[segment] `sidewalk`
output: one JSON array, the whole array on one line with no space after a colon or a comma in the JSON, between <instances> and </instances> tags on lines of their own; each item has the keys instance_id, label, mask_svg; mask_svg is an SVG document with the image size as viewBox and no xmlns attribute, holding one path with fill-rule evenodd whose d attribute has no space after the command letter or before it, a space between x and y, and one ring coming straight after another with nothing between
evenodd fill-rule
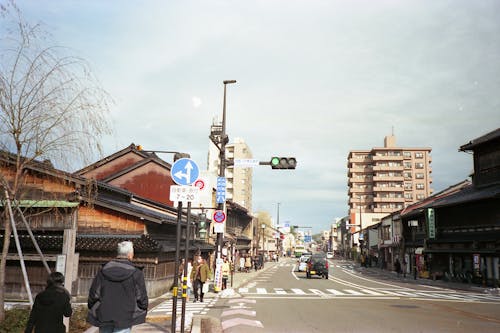
<instances>
[{"instance_id":1,"label":"sidewalk","mask_svg":"<svg viewBox=\"0 0 500 333\"><path fill-rule=\"evenodd\" d=\"M229 278L227 290L216 293L212 290L205 294L206 300L218 297L231 297L233 290L239 288L240 286L253 279L260 273L277 264L276 262L266 262L263 269L256 271L253 269L247 273L243 272L236 272ZM132 333L136 333L171 332L171 313L167 313L163 315L148 315L146 323L132 327ZM194 315L190 333L222 333L219 320L205 316ZM172 299L172 294L170 292L154 299L150 299L149 309L152 309L164 302ZM91 327L84 333L97 333L100 331L95 327ZM180 331L180 326L176 324L176 331ZM182 298L178 297L178 302L182 302ZM176 314L180 317L180 312ZM204 328L202 332L202 325Z\"/></svg>"},{"instance_id":2,"label":"sidewalk","mask_svg":"<svg viewBox=\"0 0 500 333\"><path fill-rule=\"evenodd\" d=\"M438 280L418 278L416 280L413 275L407 274L405 278L402 273L398 278L397 272L378 268L379 267L363 267L358 263L347 260L341 260L344 262L351 262L354 266L354 270L359 273L365 275L377 276L377 277L390 280L408 283L425 285L468 291L479 293L496 295L500 295L500 289L498 288L483 287L476 284L472 284L456 282L452 282L443 280Z\"/></svg>"}]
</instances>

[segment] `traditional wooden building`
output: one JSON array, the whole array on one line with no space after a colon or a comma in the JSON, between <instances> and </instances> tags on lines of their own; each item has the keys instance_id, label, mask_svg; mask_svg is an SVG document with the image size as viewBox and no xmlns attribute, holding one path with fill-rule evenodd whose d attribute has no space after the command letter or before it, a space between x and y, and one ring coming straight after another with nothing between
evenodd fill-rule
<instances>
[{"instance_id":1,"label":"traditional wooden building","mask_svg":"<svg viewBox=\"0 0 500 333\"><path fill-rule=\"evenodd\" d=\"M500 128L459 147L461 151L473 152L474 166L472 182L466 181L455 185L421 202L408 207L402 212L405 242L407 254L413 255L419 276L425 271L424 277L443 278L463 282L474 282L492 286L498 286L500 279L500 135Z\"/></svg>"},{"instance_id":2,"label":"traditional wooden building","mask_svg":"<svg viewBox=\"0 0 500 333\"><path fill-rule=\"evenodd\" d=\"M21 196L15 199L15 206L23 210L28 224L50 269L62 271L66 277L66 286L75 297L86 297L92 279L101 265L115 256L117 243L124 240L132 240L135 248L135 263L143 266L149 295L154 297L168 291L172 285L174 273L176 244L177 212L173 207L138 195L129 191L95 179L87 179L75 174L71 174L55 169L50 163L32 162L25 171ZM43 289L48 273L26 228L16 216L16 223L19 227L18 237L26 264L30 283L34 294ZM26 290L21 279L20 256L16 250L14 236L11 237L7 266L5 297L18 299L27 297ZM2 175L7 181L12 180L14 170L13 155L1 154L0 164ZM208 252L214 248L203 240L198 240L193 237L194 233L190 233L190 252ZM5 226L7 216L5 212L6 203L4 195L1 194L1 228ZM183 254L186 235L184 231L181 242L181 252ZM186 217L183 211L182 220L185 225ZM196 222L196 216L192 216L191 221Z\"/></svg>"}]
</instances>

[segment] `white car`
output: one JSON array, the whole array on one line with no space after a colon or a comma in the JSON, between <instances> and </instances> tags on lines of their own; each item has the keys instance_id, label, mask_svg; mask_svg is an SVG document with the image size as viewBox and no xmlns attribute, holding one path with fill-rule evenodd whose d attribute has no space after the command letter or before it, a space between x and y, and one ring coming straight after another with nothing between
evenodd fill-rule
<instances>
[{"instance_id":1,"label":"white car","mask_svg":"<svg viewBox=\"0 0 500 333\"><path fill-rule=\"evenodd\" d=\"M298 261L298 266L297 271L300 272L305 272L307 267L307 261L309 257L310 256L301 256Z\"/></svg>"},{"instance_id":2,"label":"white car","mask_svg":"<svg viewBox=\"0 0 500 333\"><path fill-rule=\"evenodd\" d=\"M334 255L333 256L333 252L327 252L326 254L326 258L329 259L333 259Z\"/></svg>"}]
</instances>

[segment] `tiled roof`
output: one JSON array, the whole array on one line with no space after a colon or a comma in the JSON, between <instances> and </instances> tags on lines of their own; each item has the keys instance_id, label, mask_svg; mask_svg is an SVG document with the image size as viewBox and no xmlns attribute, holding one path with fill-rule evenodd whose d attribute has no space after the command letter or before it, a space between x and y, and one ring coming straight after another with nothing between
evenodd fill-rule
<instances>
[{"instance_id":1,"label":"tiled roof","mask_svg":"<svg viewBox=\"0 0 500 333\"><path fill-rule=\"evenodd\" d=\"M80 252L84 251L89 252L115 252L117 248L118 243L124 241L132 241L134 245L134 251L137 253L147 253L172 252L176 250L176 244L175 240L155 240L149 235L78 235L76 238L75 252ZM43 235L37 234L35 238L42 252L60 252L63 244L63 235L57 234L49 234ZM19 237L20 244L24 251L30 252L34 252L35 248L31 239L28 234L20 234ZM191 241L189 247L192 251L198 248L202 250L213 250L214 246L205 242L199 241ZM14 236L12 234L10 245L11 252L15 250ZM0 245L3 245L3 233L0 236ZM185 245L182 240L180 248L183 252Z\"/></svg>"},{"instance_id":2,"label":"tiled roof","mask_svg":"<svg viewBox=\"0 0 500 333\"><path fill-rule=\"evenodd\" d=\"M159 244L148 235L118 235L114 236L106 235L79 235L76 239L75 251L100 251L98 252L116 251L118 242L129 240L134 243L134 252L158 252L160 248ZM60 252L63 244L63 235L57 235L52 234L48 235L35 235L35 238L42 252ZM35 251L35 248L29 235L25 234L19 234L19 241L21 246L24 251ZM12 234L10 245L11 250L15 251L15 246L14 237ZM3 246L3 233L0 237L0 242Z\"/></svg>"},{"instance_id":3,"label":"tiled roof","mask_svg":"<svg viewBox=\"0 0 500 333\"><path fill-rule=\"evenodd\" d=\"M423 207L425 208L449 206L482 200L496 198L500 198L500 184L495 184L495 185L483 188L477 188L472 185L465 187L460 191L439 199Z\"/></svg>"}]
</instances>

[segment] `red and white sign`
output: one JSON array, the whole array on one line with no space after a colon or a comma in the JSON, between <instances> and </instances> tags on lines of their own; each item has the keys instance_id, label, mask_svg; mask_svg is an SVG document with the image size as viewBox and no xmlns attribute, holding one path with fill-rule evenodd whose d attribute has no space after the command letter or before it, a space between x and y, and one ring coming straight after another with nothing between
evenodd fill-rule
<instances>
[{"instance_id":1,"label":"red and white sign","mask_svg":"<svg viewBox=\"0 0 500 333\"><path fill-rule=\"evenodd\" d=\"M202 179L201 178L197 179L194 183L194 186L198 188L199 188L200 191L204 189L205 185L205 181Z\"/></svg>"},{"instance_id":2,"label":"red and white sign","mask_svg":"<svg viewBox=\"0 0 500 333\"><path fill-rule=\"evenodd\" d=\"M221 210L216 210L213 215L213 221L215 221L217 223L223 223L226 219L226 214Z\"/></svg>"}]
</instances>

